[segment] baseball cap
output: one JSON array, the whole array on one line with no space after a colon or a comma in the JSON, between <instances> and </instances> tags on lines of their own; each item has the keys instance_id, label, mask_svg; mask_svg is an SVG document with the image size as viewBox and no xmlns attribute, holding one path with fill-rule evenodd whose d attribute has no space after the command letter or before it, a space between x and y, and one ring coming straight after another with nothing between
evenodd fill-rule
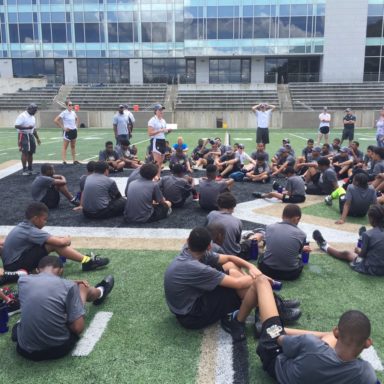
<instances>
[{"instance_id":1,"label":"baseball cap","mask_svg":"<svg viewBox=\"0 0 384 384\"><path fill-rule=\"evenodd\" d=\"M351 109L350 108L346 108L345 111L346 112L351 112Z\"/></svg>"},{"instance_id":2,"label":"baseball cap","mask_svg":"<svg viewBox=\"0 0 384 384\"><path fill-rule=\"evenodd\" d=\"M245 146L243 144L239 144L238 147L239 148L244 149Z\"/></svg>"},{"instance_id":3,"label":"baseball cap","mask_svg":"<svg viewBox=\"0 0 384 384\"><path fill-rule=\"evenodd\" d=\"M163 110L165 109L165 107L158 103L154 105L153 108L154 111Z\"/></svg>"},{"instance_id":4,"label":"baseball cap","mask_svg":"<svg viewBox=\"0 0 384 384\"><path fill-rule=\"evenodd\" d=\"M284 143L290 143L290 142L289 138L285 138L281 141Z\"/></svg>"},{"instance_id":5,"label":"baseball cap","mask_svg":"<svg viewBox=\"0 0 384 384\"><path fill-rule=\"evenodd\" d=\"M346 153L350 152L349 151L348 147L345 147L345 146L341 148L340 151L341 152Z\"/></svg>"},{"instance_id":6,"label":"baseball cap","mask_svg":"<svg viewBox=\"0 0 384 384\"><path fill-rule=\"evenodd\" d=\"M313 148L313 151L316 152L321 152L322 148L321 150L321 147L317 146Z\"/></svg>"},{"instance_id":7,"label":"baseball cap","mask_svg":"<svg viewBox=\"0 0 384 384\"><path fill-rule=\"evenodd\" d=\"M122 104L121 103L118 107L119 109L124 108L124 105Z\"/></svg>"},{"instance_id":8,"label":"baseball cap","mask_svg":"<svg viewBox=\"0 0 384 384\"><path fill-rule=\"evenodd\" d=\"M282 153L287 152L288 148L284 146L282 147L280 147L278 151L280 153Z\"/></svg>"},{"instance_id":9,"label":"baseball cap","mask_svg":"<svg viewBox=\"0 0 384 384\"><path fill-rule=\"evenodd\" d=\"M36 113L36 112L38 108L37 104L33 103L30 103L27 107L28 114L29 113Z\"/></svg>"},{"instance_id":10,"label":"baseball cap","mask_svg":"<svg viewBox=\"0 0 384 384\"><path fill-rule=\"evenodd\" d=\"M328 109L326 105L325 107L324 105L323 110L327 110Z\"/></svg>"}]
</instances>

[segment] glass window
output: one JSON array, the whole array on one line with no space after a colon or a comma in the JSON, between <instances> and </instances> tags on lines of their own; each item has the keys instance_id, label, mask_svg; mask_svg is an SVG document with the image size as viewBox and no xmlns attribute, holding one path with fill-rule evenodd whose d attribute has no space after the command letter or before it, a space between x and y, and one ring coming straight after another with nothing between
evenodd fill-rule
<instances>
[{"instance_id":1,"label":"glass window","mask_svg":"<svg viewBox=\"0 0 384 384\"><path fill-rule=\"evenodd\" d=\"M118 23L108 23L108 41L113 43L114 42L118 42L117 24Z\"/></svg>"},{"instance_id":2,"label":"glass window","mask_svg":"<svg viewBox=\"0 0 384 384\"><path fill-rule=\"evenodd\" d=\"M198 18L198 7L185 7L184 10L184 18Z\"/></svg>"},{"instance_id":3,"label":"glass window","mask_svg":"<svg viewBox=\"0 0 384 384\"><path fill-rule=\"evenodd\" d=\"M279 16L282 17L286 17L290 16L290 5L280 5L279 12Z\"/></svg>"},{"instance_id":4,"label":"glass window","mask_svg":"<svg viewBox=\"0 0 384 384\"><path fill-rule=\"evenodd\" d=\"M147 22L143 22L142 21L141 26L142 42L151 42L151 23Z\"/></svg>"},{"instance_id":5,"label":"glass window","mask_svg":"<svg viewBox=\"0 0 384 384\"><path fill-rule=\"evenodd\" d=\"M382 35L383 21L383 17L371 16L372 17L368 17L367 24L367 31L366 36L369 37L381 37Z\"/></svg>"},{"instance_id":6,"label":"glass window","mask_svg":"<svg viewBox=\"0 0 384 384\"><path fill-rule=\"evenodd\" d=\"M152 42L166 42L167 40L167 28L166 30L167 23L153 22L152 25Z\"/></svg>"},{"instance_id":7,"label":"glass window","mask_svg":"<svg viewBox=\"0 0 384 384\"><path fill-rule=\"evenodd\" d=\"M74 12L74 18L75 22L79 22L82 23L84 21L83 12Z\"/></svg>"},{"instance_id":8,"label":"glass window","mask_svg":"<svg viewBox=\"0 0 384 384\"><path fill-rule=\"evenodd\" d=\"M381 48L381 46L366 46L365 51L365 55L368 56L380 56Z\"/></svg>"},{"instance_id":9,"label":"glass window","mask_svg":"<svg viewBox=\"0 0 384 384\"><path fill-rule=\"evenodd\" d=\"M307 5L305 4L292 4L291 7L291 16L306 16L307 14Z\"/></svg>"},{"instance_id":10,"label":"glass window","mask_svg":"<svg viewBox=\"0 0 384 384\"><path fill-rule=\"evenodd\" d=\"M269 17L270 15L270 10L271 10L269 5L255 5L254 10L254 16L259 17Z\"/></svg>"},{"instance_id":11,"label":"glass window","mask_svg":"<svg viewBox=\"0 0 384 384\"><path fill-rule=\"evenodd\" d=\"M233 17L234 15L234 7L232 6L221 6L219 7L218 8L218 17L221 18L226 18Z\"/></svg>"},{"instance_id":12,"label":"glass window","mask_svg":"<svg viewBox=\"0 0 384 384\"><path fill-rule=\"evenodd\" d=\"M19 23L31 23L33 20L33 14L30 12L21 12L23 13L19 13L18 16Z\"/></svg>"},{"instance_id":13,"label":"glass window","mask_svg":"<svg viewBox=\"0 0 384 384\"><path fill-rule=\"evenodd\" d=\"M89 43L95 42L100 42L99 25L98 23L86 23L84 24L85 32L85 41Z\"/></svg>"},{"instance_id":14,"label":"glass window","mask_svg":"<svg viewBox=\"0 0 384 384\"><path fill-rule=\"evenodd\" d=\"M264 17L258 17L254 19L254 38L269 38L270 22L270 18Z\"/></svg>"},{"instance_id":15,"label":"glass window","mask_svg":"<svg viewBox=\"0 0 384 384\"><path fill-rule=\"evenodd\" d=\"M217 18L218 16L218 10L217 8L219 7L213 6L207 6L207 17L210 18Z\"/></svg>"},{"instance_id":16,"label":"glass window","mask_svg":"<svg viewBox=\"0 0 384 384\"><path fill-rule=\"evenodd\" d=\"M218 38L221 39L233 39L233 18L223 18L218 20Z\"/></svg>"},{"instance_id":17,"label":"glass window","mask_svg":"<svg viewBox=\"0 0 384 384\"><path fill-rule=\"evenodd\" d=\"M118 26L119 43L120 42L133 42L133 24L131 23L119 23Z\"/></svg>"},{"instance_id":18,"label":"glass window","mask_svg":"<svg viewBox=\"0 0 384 384\"><path fill-rule=\"evenodd\" d=\"M383 16L383 4L369 4L368 7L368 16Z\"/></svg>"},{"instance_id":19,"label":"glass window","mask_svg":"<svg viewBox=\"0 0 384 384\"><path fill-rule=\"evenodd\" d=\"M253 17L253 6L249 5L250 6L243 6L243 17Z\"/></svg>"},{"instance_id":20,"label":"glass window","mask_svg":"<svg viewBox=\"0 0 384 384\"><path fill-rule=\"evenodd\" d=\"M183 42L184 40L184 26L183 22L175 22L175 42Z\"/></svg>"},{"instance_id":21,"label":"glass window","mask_svg":"<svg viewBox=\"0 0 384 384\"><path fill-rule=\"evenodd\" d=\"M52 39L54 43L63 43L67 42L66 31L66 24L64 23L53 23L52 26Z\"/></svg>"},{"instance_id":22,"label":"glass window","mask_svg":"<svg viewBox=\"0 0 384 384\"><path fill-rule=\"evenodd\" d=\"M109 11L107 14L107 21L110 22L117 22L118 20L117 16L117 12L113 11Z\"/></svg>"},{"instance_id":23,"label":"glass window","mask_svg":"<svg viewBox=\"0 0 384 384\"><path fill-rule=\"evenodd\" d=\"M84 24L82 23L75 23L75 41L81 43L81 42L85 42L84 33Z\"/></svg>"},{"instance_id":24,"label":"glass window","mask_svg":"<svg viewBox=\"0 0 384 384\"><path fill-rule=\"evenodd\" d=\"M252 39L253 37L253 18L243 18L242 21L242 38L245 39Z\"/></svg>"},{"instance_id":25,"label":"glass window","mask_svg":"<svg viewBox=\"0 0 384 384\"><path fill-rule=\"evenodd\" d=\"M198 37L197 32L198 24L198 20L196 19L185 19L183 24L184 26L184 38L187 40L197 40Z\"/></svg>"},{"instance_id":26,"label":"glass window","mask_svg":"<svg viewBox=\"0 0 384 384\"><path fill-rule=\"evenodd\" d=\"M280 17L279 20L279 30L278 34L279 38L289 38L289 17Z\"/></svg>"},{"instance_id":27,"label":"glass window","mask_svg":"<svg viewBox=\"0 0 384 384\"><path fill-rule=\"evenodd\" d=\"M316 17L316 21L315 36L318 37L323 37L324 35L324 29L325 17L321 16L317 16L319 17Z\"/></svg>"},{"instance_id":28,"label":"glass window","mask_svg":"<svg viewBox=\"0 0 384 384\"><path fill-rule=\"evenodd\" d=\"M306 37L306 17L291 17L290 30L290 37L293 38L299 38Z\"/></svg>"},{"instance_id":29,"label":"glass window","mask_svg":"<svg viewBox=\"0 0 384 384\"><path fill-rule=\"evenodd\" d=\"M51 21L54 22L65 22L66 20L66 14L63 12L51 12Z\"/></svg>"},{"instance_id":30,"label":"glass window","mask_svg":"<svg viewBox=\"0 0 384 384\"><path fill-rule=\"evenodd\" d=\"M207 39L217 39L217 19L207 19Z\"/></svg>"},{"instance_id":31,"label":"glass window","mask_svg":"<svg viewBox=\"0 0 384 384\"><path fill-rule=\"evenodd\" d=\"M380 58L366 58L365 61L364 72L367 73L377 73L379 72L380 62Z\"/></svg>"},{"instance_id":32,"label":"glass window","mask_svg":"<svg viewBox=\"0 0 384 384\"><path fill-rule=\"evenodd\" d=\"M19 43L19 38L18 25L16 24L9 24L9 34L10 42L13 43Z\"/></svg>"},{"instance_id":33,"label":"glass window","mask_svg":"<svg viewBox=\"0 0 384 384\"><path fill-rule=\"evenodd\" d=\"M42 37L43 43L50 43L52 42L51 29L51 24L47 23L42 23L41 25L42 33Z\"/></svg>"},{"instance_id":34,"label":"glass window","mask_svg":"<svg viewBox=\"0 0 384 384\"><path fill-rule=\"evenodd\" d=\"M8 22L11 23L17 23L18 20L17 13L8 13Z\"/></svg>"},{"instance_id":35,"label":"glass window","mask_svg":"<svg viewBox=\"0 0 384 384\"><path fill-rule=\"evenodd\" d=\"M99 16L99 12L84 12L84 21L87 22L96 22L100 21Z\"/></svg>"},{"instance_id":36,"label":"glass window","mask_svg":"<svg viewBox=\"0 0 384 384\"><path fill-rule=\"evenodd\" d=\"M19 27L19 29L20 43L31 43L34 41L33 32L33 25L31 24L20 24Z\"/></svg>"}]
</instances>

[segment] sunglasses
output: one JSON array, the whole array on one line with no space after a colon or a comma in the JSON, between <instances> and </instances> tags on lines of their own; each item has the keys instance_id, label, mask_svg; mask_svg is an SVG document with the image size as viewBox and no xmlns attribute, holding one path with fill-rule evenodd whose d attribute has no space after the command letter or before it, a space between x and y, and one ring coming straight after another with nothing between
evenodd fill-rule
<instances>
[{"instance_id":1,"label":"sunglasses","mask_svg":"<svg viewBox=\"0 0 384 384\"><path fill-rule=\"evenodd\" d=\"M68 106L73 106L73 104L68 104Z\"/></svg>"}]
</instances>

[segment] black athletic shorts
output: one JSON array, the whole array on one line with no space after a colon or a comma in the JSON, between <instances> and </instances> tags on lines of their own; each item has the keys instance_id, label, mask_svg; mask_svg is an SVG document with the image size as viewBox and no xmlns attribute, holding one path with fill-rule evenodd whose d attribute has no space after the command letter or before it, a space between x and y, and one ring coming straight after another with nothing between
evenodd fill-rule
<instances>
[{"instance_id":1,"label":"black athletic shorts","mask_svg":"<svg viewBox=\"0 0 384 384\"><path fill-rule=\"evenodd\" d=\"M315 183L311 184L313 183L307 185L306 194L311 195L327 195L327 193L323 191L321 187L317 184Z\"/></svg>"},{"instance_id":2,"label":"black athletic shorts","mask_svg":"<svg viewBox=\"0 0 384 384\"><path fill-rule=\"evenodd\" d=\"M123 215L125 207L126 199L122 197L120 197L111 201L107 207L96 212L90 212L83 209L83 212L84 216L90 219L105 219L109 218L116 217Z\"/></svg>"},{"instance_id":3,"label":"black athletic shorts","mask_svg":"<svg viewBox=\"0 0 384 384\"><path fill-rule=\"evenodd\" d=\"M319 132L322 134L328 134L330 130L330 127L328 126L323 126L319 128Z\"/></svg>"},{"instance_id":4,"label":"black athletic shorts","mask_svg":"<svg viewBox=\"0 0 384 384\"><path fill-rule=\"evenodd\" d=\"M65 131L64 133L64 137L63 135L64 140L69 141L76 140L77 136L77 129L72 129L68 131Z\"/></svg>"},{"instance_id":5,"label":"black athletic shorts","mask_svg":"<svg viewBox=\"0 0 384 384\"><path fill-rule=\"evenodd\" d=\"M45 195L42 199L41 202L45 204L49 209L53 209L58 207L60 200L60 195L59 191L56 190L55 186L51 186L47 191Z\"/></svg>"},{"instance_id":6,"label":"black athletic shorts","mask_svg":"<svg viewBox=\"0 0 384 384\"><path fill-rule=\"evenodd\" d=\"M280 318L277 316L268 319L263 323L261 335L259 339L259 343L257 347L256 351L259 356L262 363L263 368L271 377L276 378L275 369L275 364L277 356L282 353L282 347L276 342L279 336L285 335L284 327L282 323Z\"/></svg>"},{"instance_id":7,"label":"black athletic shorts","mask_svg":"<svg viewBox=\"0 0 384 384\"><path fill-rule=\"evenodd\" d=\"M153 138L150 141L150 143L152 151L153 152L164 155L166 151L166 146L165 139L161 139Z\"/></svg>"},{"instance_id":8,"label":"black athletic shorts","mask_svg":"<svg viewBox=\"0 0 384 384\"><path fill-rule=\"evenodd\" d=\"M344 128L342 133L342 137L341 139L342 141L347 140L352 141L354 138L354 128Z\"/></svg>"},{"instance_id":9,"label":"black athletic shorts","mask_svg":"<svg viewBox=\"0 0 384 384\"><path fill-rule=\"evenodd\" d=\"M259 143L269 144L269 128L263 128L257 127L256 136L256 142Z\"/></svg>"},{"instance_id":10,"label":"black athletic shorts","mask_svg":"<svg viewBox=\"0 0 384 384\"><path fill-rule=\"evenodd\" d=\"M306 197L302 195L296 195L288 196L286 193L283 197L283 203L287 203L296 204L305 202Z\"/></svg>"},{"instance_id":11,"label":"black athletic shorts","mask_svg":"<svg viewBox=\"0 0 384 384\"><path fill-rule=\"evenodd\" d=\"M24 251L18 260L8 265L4 265L4 269L10 271L16 271L20 269L24 269L30 272L34 271L38 265L40 260L44 257L48 255L48 253L44 245L40 246L39 245L35 245L28 250Z\"/></svg>"},{"instance_id":12,"label":"black athletic shorts","mask_svg":"<svg viewBox=\"0 0 384 384\"><path fill-rule=\"evenodd\" d=\"M241 304L241 300L234 289L218 286L214 290L204 293L194 304L190 312L186 315L176 315L177 319L183 327L190 329L200 329L215 323L227 314L239 309Z\"/></svg>"},{"instance_id":13,"label":"black athletic shorts","mask_svg":"<svg viewBox=\"0 0 384 384\"><path fill-rule=\"evenodd\" d=\"M127 141L128 143L128 145L130 145L129 136L128 134L121 134L123 135L118 135L116 139L117 139L117 144L121 144L122 141Z\"/></svg>"},{"instance_id":14,"label":"black athletic shorts","mask_svg":"<svg viewBox=\"0 0 384 384\"><path fill-rule=\"evenodd\" d=\"M157 204L159 205L154 205L154 210L151 216L148 220L147 222L155 222L166 218L168 215L169 208L166 206L162 204Z\"/></svg>"},{"instance_id":15,"label":"black athletic shorts","mask_svg":"<svg viewBox=\"0 0 384 384\"><path fill-rule=\"evenodd\" d=\"M33 154L35 153L36 149L36 143L34 135L32 134L19 133L18 138L18 145L19 149L22 153Z\"/></svg>"},{"instance_id":16,"label":"black athletic shorts","mask_svg":"<svg viewBox=\"0 0 384 384\"><path fill-rule=\"evenodd\" d=\"M296 280L301 274L303 268L302 264L298 269L286 271L288 270L280 270L271 268L261 261L258 266L258 267L262 273L276 280L291 281Z\"/></svg>"}]
</instances>

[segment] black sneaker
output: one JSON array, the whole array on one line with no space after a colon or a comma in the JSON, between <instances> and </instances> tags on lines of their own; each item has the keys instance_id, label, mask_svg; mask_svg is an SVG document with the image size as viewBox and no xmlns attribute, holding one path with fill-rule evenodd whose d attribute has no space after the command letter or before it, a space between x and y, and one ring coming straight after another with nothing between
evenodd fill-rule
<instances>
[{"instance_id":1,"label":"black sneaker","mask_svg":"<svg viewBox=\"0 0 384 384\"><path fill-rule=\"evenodd\" d=\"M323 250L324 251L326 251L327 242L326 241L323 237L320 231L319 230L315 230L313 233L313 238L316 242L319 248Z\"/></svg>"},{"instance_id":2,"label":"black sneaker","mask_svg":"<svg viewBox=\"0 0 384 384\"><path fill-rule=\"evenodd\" d=\"M293 308L287 307L285 306L284 301L280 296L276 295L274 295L277 308L280 317L284 325L289 325L294 323L300 318L302 313L300 309L298 308Z\"/></svg>"},{"instance_id":3,"label":"black sneaker","mask_svg":"<svg viewBox=\"0 0 384 384\"><path fill-rule=\"evenodd\" d=\"M18 298L14 298L14 299L6 303L8 311L8 315L11 316L12 316L20 312L20 303Z\"/></svg>"},{"instance_id":4,"label":"black sneaker","mask_svg":"<svg viewBox=\"0 0 384 384\"><path fill-rule=\"evenodd\" d=\"M262 331L262 324L261 320L257 320L256 322L255 320L254 329L254 337L257 339L259 339L261 335Z\"/></svg>"},{"instance_id":5,"label":"black sneaker","mask_svg":"<svg viewBox=\"0 0 384 384\"><path fill-rule=\"evenodd\" d=\"M228 313L227 316L221 319L221 325L223 329L227 332L231 334L232 337L234 342L238 342L245 341L246 339L246 334L245 323L243 322L239 322L236 317L238 312L239 311L234 311L236 312Z\"/></svg>"},{"instance_id":6,"label":"black sneaker","mask_svg":"<svg viewBox=\"0 0 384 384\"><path fill-rule=\"evenodd\" d=\"M111 275L109 275L103 279L100 283L95 286L95 288L100 287L104 287L103 297L97 299L92 303L95 305L99 305L104 301L107 296L112 290L114 286L114 277Z\"/></svg>"},{"instance_id":7,"label":"black sneaker","mask_svg":"<svg viewBox=\"0 0 384 384\"><path fill-rule=\"evenodd\" d=\"M363 227L360 227L358 233L360 238L361 236L362 238L363 233L367 231L366 227L365 226L361 226Z\"/></svg>"},{"instance_id":8,"label":"black sneaker","mask_svg":"<svg viewBox=\"0 0 384 384\"><path fill-rule=\"evenodd\" d=\"M301 304L299 300L297 299L284 299L280 296L275 293L274 292L275 299L279 300L282 305L286 308L298 308L300 305Z\"/></svg>"},{"instance_id":9,"label":"black sneaker","mask_svg":"<svg viewBox=\"0 0 384 384\"><path fill-rule=\"evenodd\" d=\"M77 199L78 198L74 197L70 200L70 203L76 207L77 207L81 204L80 203Z\"/></svg>"},{"instance_id":10,"label":"black sneaker","mask_svg":"<svg viewBox=\"0 0 384 384\"><path fill-rule=\"evenodd\" d=\"M281 188L280 184L275 180L272 184L272 189L276 191L280 188Z\"/></svg>"},{"instance_id":11,"label":"black sneaker","mask_svg":"<svg viewBox=\"0 0 384 384\"><path fill-rule=\"evenodd\" d=\"M3 277L2 275L0 278L0 285L10 284L15 283L17 282L20 276L27 275L28 273L27 271L23 270L20 270L16 271L4 271Z\"/></svg>"},{"instance_id":12,"label":"black sneaker","mask_svg":"<svg viewBox=\"0 0 384 384\"><path fill-rule=\"evenodd\" d=\"M259 192L253 192L252 195L253 197L258 198L263 198L263 194Z\"/></svg>"},{"instance_id":13,"label":"black sneaker","mask_svg":"<svg viewBox=\"0 0 384 384\"><path fill-rule=\"evenodd\" d=\"M91 255L90 256L91 258L92 259L87 262L82 264L82 271L89 271L101 268L109 264L109 259L107 258L102 258L97 255L94 255L91 251Z\"/></svg>"}]
</instances>

